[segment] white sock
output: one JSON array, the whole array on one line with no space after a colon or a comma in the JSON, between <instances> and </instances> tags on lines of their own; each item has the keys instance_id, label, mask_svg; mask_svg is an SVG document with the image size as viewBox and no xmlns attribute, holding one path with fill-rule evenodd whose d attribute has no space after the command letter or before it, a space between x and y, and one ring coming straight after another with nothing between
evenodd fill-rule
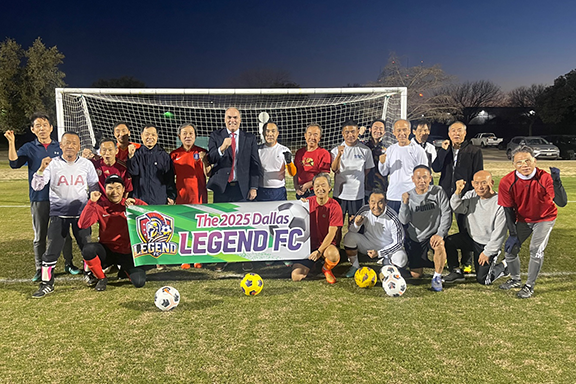
<instances>
[{"instance_id":1,"label":"white sock","mask_svg":"<svg viewBox=\"0 0 576 384\"><path fill-rule=\"evenodd\" d=\"M503 261L502 259L502 263L506 269L507 266L507 263L505 259Z\"/></svg>"},{"instance_id":2,"label":"white sock","mask_svg":"<svg viewBox=\"0 0 576 384\"><path fill-rule=\"evenodd\" d=\"M357 268L358 270L360 267L358 259L358 256L356 255L354 256L348 256L348 258L353 267Z\"/></svg>"},{"instance_id":3,"label":"white sock","mask_svg":"<svg viewBox=\"0 0 576 384\"><path fill-rule=\"evenodd\" d=\"M435 272L434 273L433 278L437 278L435 277L440 276L441 278L441 273Z\"/></svg>"}]
</instances>

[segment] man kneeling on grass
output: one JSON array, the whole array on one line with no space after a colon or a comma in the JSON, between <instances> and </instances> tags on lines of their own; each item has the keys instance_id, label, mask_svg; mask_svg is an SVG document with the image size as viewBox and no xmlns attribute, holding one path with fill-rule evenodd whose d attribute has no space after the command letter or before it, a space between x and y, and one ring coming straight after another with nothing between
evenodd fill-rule
<instances>
[{"instance_id":1,"label":"man kneeling on grass","mask_svg":"<svg viewBox=\"0 0 576 384\"><path fill-rule=\"evenodd\" d=\"M320 173L313 178L313 186L315 195L308 198L310 213L310 239L312 252L307 259L297 261L293 264L292 275L292 281L299 281L303 279L307 276L315 262L325 259L322 269L328 283L334 284L336 280L331 270L338 264L340 257L337 246L341 228L343 225L343 217L340 205L333 199L328 196L331 189L331 182L330 175L326 173Z\"/></svg>"},{"instance_id":2,"label":"man kneeling on grass","mask_svg":"<svg viewBox=\"0 0 576 384\"><path fill-rule=\"evenodd\" d=\"M442 279L441 274L443 270L446 258L444 240L450 228L452 214L447 196L442 188L436 185L430 185L431 177L431 171L429 167L424 165L417 165L414 169L412 178L415 188L403 194L399 215L399 221L407 226L408 237L406 243L406 250L408 255L410 270L413 277L418 278L423 277L423 267L434 267L435 270L431 285L432 291L442 291ZM434 251L434 261L431 266L428 258L428 252L430 248Z\"/></svg>"},{"instance_id":3,"label":"man kneeling on grass","mask_svg":"<svg viewBox=\"0 0 576 384\"><path fill-rule=\"evenodd\" d=\"M378 263L385 265L394 265L399 268L403 275L409 273L403 268L407 265L408 259L404 247L404 229L396 214L391 208L386 206L385 194L382 190L374 189L369 198L369 204L360 208L349 227L348 233L344 236L343 243L348 257L352 264L350 271L345 277L353 277L355 272L360 268L358 260L358 251L372 258L378 258ZM361 226L365 232L360 233Z\"/></svg>"},{"instance_id":4,"label":"man kneeling on grass","mask_svg":"<svg viewBox=\"0 0 576 384\"><path fill-rule=\"evenodd\" d=\"M467 192L462 196L462 192L466 183L464 180L456 180L456 189L450 200L451 206L455 213L464 215L467 231L457 233L448 237L445 242L448 266L451 272L443 279L447 284L465 280L463 272L459 267L458 254L458 248L464 252L473 252L477 283L489 285L497 279L507 274L506 267L506 261L497 264L498 255L506 236L506 220L503 207L498 204L498 194L492 189L494 182L490 172L483 170L477 172L473 177L472 185L474 189Z\"/></svg>"},{"instance_id":5,"label":"man kneeling on grass","mask_svg":"<svg viewBox=\"0 0 576 384\"><path fill-rule=\"evenodd\" d=\"M139 288L145 286L146 276L144 270L134 266L131 250L126 215L126 207L132 205L147 205L144 201L132 198L124 198L125 188L123 179L117 175L112 175L105 178L105 197L98 191L91 192L90 199L81 214L79 221L79 228L89 228L98 221L99 225L99 242L86 244L82 252L84 259L91 271L85 275L87 285L94 286L97 291L105 291L108 280L103 270L103 266L120 265L119 276L125 273L135 287Z\"/></svg>"}]
</instances>

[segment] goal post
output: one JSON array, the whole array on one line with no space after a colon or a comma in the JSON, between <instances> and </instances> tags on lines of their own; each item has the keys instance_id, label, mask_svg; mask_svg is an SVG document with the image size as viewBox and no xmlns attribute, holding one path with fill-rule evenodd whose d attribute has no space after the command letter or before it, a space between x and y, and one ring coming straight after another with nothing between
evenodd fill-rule
<instances>
[{"instance_id":1,"label":"goal post","mask_svg":"<svg viewBox=\"0 0 576 384\"><path fill-rule=\"evenodd\" d=\"M159 143L167 152L177 148L180 144L177 134L178 127L185 123L192 123L197 131L197 145L206 146L210 132L224 127L224 111L229 107L237 107L242 115L241 129L257 135L259 142L263 142L262 127L268 120L277 124L280 132L279 141L294 151L305 145L304 131L308 124L317 123L322 127L323 135L320 145L329 150L342 141L341 130L342 124L349 119L357 121L360 126L368 126L373 120L380 118L386 121L386 131L391 132L393 121L406 117L407 91L405 87L357 87L349 88L217 89L170 89L56 88L57 127L59 139L65 131L74 131L80 134L82 148L97 147L101 137L113 137L113 127L118 121L127 122L131 130L131 141L140 143L140 133L145 125L156 126L159 136Z\"/></svg>"}]
</instances>

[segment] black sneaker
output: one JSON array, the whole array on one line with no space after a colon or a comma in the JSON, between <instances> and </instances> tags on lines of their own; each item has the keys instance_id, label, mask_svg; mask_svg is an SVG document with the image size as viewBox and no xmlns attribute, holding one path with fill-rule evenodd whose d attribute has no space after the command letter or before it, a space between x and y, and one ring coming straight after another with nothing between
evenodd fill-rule
<instances>
[{"instance_id":1,"label":"black sneaker","mask_svg":"<svg viewBox=\"0 0 576 384\"><path fill-rule=\"evenodd\" d=\"M511 278L504 283L499 286L499 288L505 290L509 290L513 288L517 288L521 286L521 280L519 279L513 279Z\"/></svg>"},{"instance_id":2,"label":"black sneaker","mask_svg":"<svg viewBox=\"0 0 576 384\"><path fill-rule=\"evenodd\" d=\"M35 274L32 279L32 282L37 282L41 281L41 277L42 273L41 269L37 269L39 270L36 270Z\"/></svg>"},{"instance_id":3,"label":"black sneaker","mask_svg":"<svg viewBox=\"0 0 576 384\"><path fill-rule=\"evenodd\" d=\"M522 299L526 299L531 297L533 295L534 291L533 287L529 286L530 285L525 284L522 288L517 294L517 297Z\"/></svg>"},{"instance_id":4,"label":"black sneaker","mask_svg":"<svg viewBox=\"0 0 576 384\"><path fill-rule=\"evenodd\" d=\"M81 273L82 271L78 268L72 264L68 264L70 265L65 265L65 272L73 275L77 275Z\"/></svg>"},{"instance_id":5,"label":"black sneaker","mask_svg":"<svg viewBox=\"0 0 576 384\"><path fill-rule=\"evenodd\" d=\"M95 289L97 291L102 291L106 290L108 280L105 276L105 278L101 279L98 280L96 284Z\"/></svg>"},{"instance_id":6,"label":"black sneaker","mask_svg":"<svg viewBox=\"0 0 576 384\"><path fill-rule=\"evenodd\" d=\"M85 273L84 278L85 282L87 286L92 287L96 285L98 281L98 280L90 270L89 272Z\"/></svg>"},{"instance_id":7,"label":"black sneaker","mask_svg":"<svg viewBox=\"0 0 576 384\"><path fill-rule=\"evenodd\" d=\"M451 272L447 275L443 277L444 282L448 284L458 282L464 282L465 278L463 273L461 269L457 268Z\"/></svg>"},{"instance_id":8,"label":"black sneaker","mask_svg":"<svg viewBox=\"0 0 576 384\"><path fill-rule=\"evenodd\" d=\"M51 284L42 282L40 285L38 290L34 293L32 295L33 298L42 298L48 294L53 292L55 287Z\"/></svg>"}]
</instances>

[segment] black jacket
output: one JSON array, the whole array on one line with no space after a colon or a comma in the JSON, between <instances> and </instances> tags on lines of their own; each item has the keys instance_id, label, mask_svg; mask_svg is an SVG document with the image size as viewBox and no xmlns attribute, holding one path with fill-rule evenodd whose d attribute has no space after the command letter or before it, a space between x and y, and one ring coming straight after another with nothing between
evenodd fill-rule
<instances>
[{"instance_id":1,"label":"black jacket","mask_svg":"<svg viewBox=\"0 0 576 384\"><path fill-rule=\"evenodd\" d=\"M136 150L135 154L127 163L129 172L133 179L133 197L140 199L150 205L166 205L168 197L175 200L174 171L172 161L169 155L161 146L157 144L151 150L143 145Z\"/></svg>"},{"instance_id":2,"label":"black jacket","mask_svg":"<svg viewBox=\"0 0 576 384\"><path fill-rule=\"evenodd\" d=\"M463 195L468 191L473 189L471 184L475 173L483 169L483 156L481 150L465 140L462 144L458 153L456 165L454 168L453 153L453 148L451 144L447 150L440 148L438 152L437 157L431 166L435 172L441 172L439 184L450 199L455 190L455 182L462 179L467 182L461 194Z\"/></svg>"}]
</instances>

